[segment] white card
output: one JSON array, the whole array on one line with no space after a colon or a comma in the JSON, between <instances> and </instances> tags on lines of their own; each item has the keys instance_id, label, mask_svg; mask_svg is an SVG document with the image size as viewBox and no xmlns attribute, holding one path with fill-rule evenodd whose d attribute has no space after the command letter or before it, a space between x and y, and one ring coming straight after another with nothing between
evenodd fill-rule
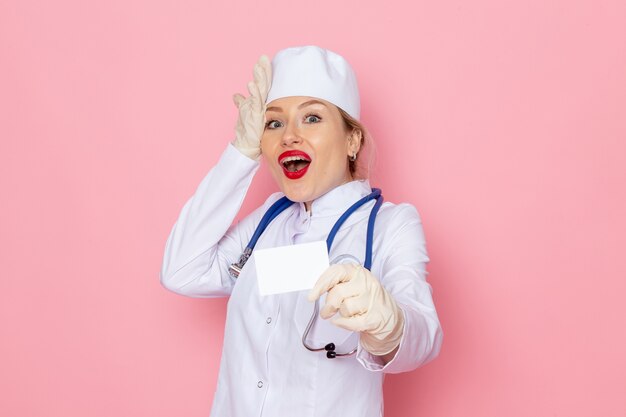
<instances>
[{"instance_id":1,"label":"white card","mask_svg":"<svg viewBox=\"0 0 626 417\"><path fill-rule=\"evenodd\" d=\"M267 295L306 290L313 288L318 278L329 266L327 247L325 240L316 242L264 249L255 250L254 255L260 295Z\"/></svg>"}]
</instances>

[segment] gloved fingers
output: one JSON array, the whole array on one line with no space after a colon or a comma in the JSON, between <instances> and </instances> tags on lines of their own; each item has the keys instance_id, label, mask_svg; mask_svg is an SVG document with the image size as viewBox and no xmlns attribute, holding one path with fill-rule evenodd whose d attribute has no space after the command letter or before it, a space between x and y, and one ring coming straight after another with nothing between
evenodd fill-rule
<instances>
[{"instance_id":1,"label":"gloved fingers","mask_svg":"<svg viewBox=\"0 0 626 417\"><path fill-rule=\"evenodd\" d=\"M257 159L261 153L260 141L265 127L265 102L271 80L271 64L268 57L263 55L254 66L253 73L253 81L249 81L246 85L250 96L246 97L241 94L237 94L233 95L233 100L239 111L239 116L235 125L235 138L232 143L240 152L252 159Z\"/></svg>"},{"instance_id":2,"label":"gloved fingers","mask_svg":"<svg viewBox=\"0 0 626 417\"><path fill-rule=\"evenodd\" d=\"M308 294L308 300L312 302L318 299L323 293L328 291L339 283L351 280L350 269L353 265L343 264L336 264L330 266L324 271Z\"/></svg>"},{"instance_id":3,"label":"gloved fingers","mask_svg":"<svg viewBox=\"0 0 626 417\"><path fill-rule=\"evenodd\" d=\"M337 326L345 329L351 331L362 332L368 328L368 323L366 315L355 315L357 316L345 317L341 316L334 318L330 322Z\"/></svg>"},{"instance_id":4,"label":"gloved fingers","mask_svg":"<svg viewBox=\"0 0 626 417\"><path fill-rule=\"evenodd\" d=\"M250 95L257 97L264 103L266 97L271 83L271 64L268 57L266 55L262 55L254 67L253 74L254 80L247 83L247 88ZM243 95L238 93L233 95L233 99L238 108L241 102L246 99Z\"/></svg>"},{"instance_id":5,"label":"gloved fingers","mask_svg":"<svg viewBox=\"0 0 626 417\"><path fill-rule=\"evenodd\" d=\"M233 100L238 109L239 108L241 104L245 99L245 97L241 94L237 93L233 95Z\"/></svg>"},{"instance_id":6,"label":"gloved fingers","mask_svg":"<svg viewBox=\"0 0 626 417\"><path fill-rule=\"evenodd\" d=\"M256 63L254 67L253 75L254 83L258 85L260 87L264 86L267 82L267 79L265 73L265 69L259 64L261 63Z\"/></svg>"},{"instance_id":7,"label":"gloved fingers","mask_svg":"<svg viewBox=\"0 0 626 417\"><path fill-rule=\"evenodd\" d=\"M250 95L249 99L251 103L252 111L253 109L254 114L260 114L263 110L264 102L261 97L261 93L259 87L257 83L252 81L248 83L248 88Z\"/></svg>"},{"instance_id":8,"label":"gloved fingers","mask_svg":"<svg viewBox=\"0 0 626 417\"><path fill-rule=\"evenodd\" d=\"M259 57L257 63L262 71L262 73L265 79L268 83L271 81L271 77L272 67L271 62L268 56L264 54Z\"/></svg>"},{"instance_id":9,"label":"gloved fingers","mask_svg":"<svg viewBox=\"0 0 626 417\"><path fill-rule=\"evenodd\" d=\"M268 93L271 85L272 75L272 68L271 63L268 56L262 55L257 62L258 70L255 67L255 80L259 86L262 101L265 102Z\"/></svg>"},{"instance_id":10,"label":"gloved fingers","mask_svg":"<svg viewBox=\"0 0 626 417\"><path fill-rule=\"evenodd\" d=\"M249 99L250 98L255 97L260 97L260 94L258 86L255 81L249 81L247 84L247 88L250 95Z\"/></svg>"},{"instance_id":11,"label":"gloved fingers","mask_svg":"<svg viewBox=\"0 0 626 417\"><path fill-rule=\"evenodd\" d=\"M341 307L345 300L358 295L357 288L350 282L340 283L331 288L327 294L324 307L320 310L320 317L327 319L333 316Z\"/></svg>"},{"instance_id":12,"label":"gloved fingers","mask_svg":"<svg viewBox=\"0 0 626 417\"><path fill-rule=\"evenodd\" d=\"M340 306L339 311L342 317L346 317L347 318L355 316L363 315L367 314L369 310L370 300L367 294L360 294L349 298L345 298Z\"/></svg>"}]
</instances>

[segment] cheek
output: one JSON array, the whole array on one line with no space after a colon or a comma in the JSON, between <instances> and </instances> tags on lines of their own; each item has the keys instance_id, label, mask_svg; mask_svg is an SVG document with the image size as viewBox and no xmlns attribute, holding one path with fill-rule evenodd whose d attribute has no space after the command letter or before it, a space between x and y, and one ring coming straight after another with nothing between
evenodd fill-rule
<instances>
[{"instance_id":1,"label":"cheek","mask_svg":"<svg viewBox=\"0 0 626 417\"><path fill-rule=\"evenodd\" d=\"M264 161L269 167L271 171L272 170L275 169L273 162L273 154L269 146L268 145L261 142L261 154Z\"/></svg>"},{"instance_id":2,"label":"cheek","mask_svg":"<svg viewBox=\"0 0 626 417\"><path fill-rule=\"evenodd\" d=\"M319 159L320 159L320 175L334 177L344 176L343 174L347 168L347 157L345 153L345 148L340 145L327 148Z\"/></svg>"},{"instance_id":3,"label":"cheek","mask_svg":"<svg viewBox=\"0 0 626 417\"><path fill-rule=\"evenodd\" d=\"M271 135L267 134L263 134L261 138L260 144L261 146L261 151L264 156L269 157L272 151L273 147L273 141Z\"/></svg>"}]
</instances>

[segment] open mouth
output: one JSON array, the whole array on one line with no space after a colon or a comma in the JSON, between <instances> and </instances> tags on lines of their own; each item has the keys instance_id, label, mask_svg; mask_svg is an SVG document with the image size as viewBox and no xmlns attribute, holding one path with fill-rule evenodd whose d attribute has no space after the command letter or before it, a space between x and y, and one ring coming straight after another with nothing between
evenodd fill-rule
<instances>
[{"instance_id":1,"label":"open mouth","mask_svg":"<svg viewBox=\"0 0 626 417\"><path fill-rule=\"evenodd\" d=\"M284 174L291 179L296 179L302 177L306 172L311 162L311 159L309 155L301 151L291 150L281 154L278 159L279 164L282 166Z\"/></svg>"},{"instance_id":2,"label":"open mouth","mask_svg":"<svg viewBox=\"0 0 626 417\"><path fill-rule=\"evenodd\" d=\"M282 159L281 163L286 170L290 172L296 172L300 170L309 165L311 161L306 159L301 156L293 156Z\"/></svg>"}]
</instances>

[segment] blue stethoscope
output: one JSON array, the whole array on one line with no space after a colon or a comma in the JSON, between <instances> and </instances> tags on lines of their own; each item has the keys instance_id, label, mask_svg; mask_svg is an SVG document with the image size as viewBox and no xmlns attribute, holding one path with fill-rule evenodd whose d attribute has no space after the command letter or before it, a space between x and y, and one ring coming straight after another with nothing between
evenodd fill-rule
<instances>
[{"instance_id":1,"label":"blue stethoscope","mask_svg":"<svg viewBox=\"0 0 626 417\"><path fill-rule=\"evenodd\" d=\"M331 246L338 231L344 222L356 211L362 206L371 200L375 199L376 201L370 212L367 229L364 267L369 270L371 269L372 257L372 247L374 227L376 216L384 200L381 189L377 188L373 188L371 193L357 201L344 212L336 222L332 228L326 240L328 252L330 253ZM267 211L262 218L251 239L241 255L238 261L229 267L229 273L233 278L237 278L246 263L250 257L257 242L261 235L274 218L294 203L285 196L276 201ZM307 342L309 332L318 315L319 309L319 301L316 300L313 313L305 331L302 337L302 344L310 351L326 351L326 357L331 358L340 357L352 355L356 352L357 348L345 353L339 353L335 352L335 344L331 342L320 348L311 347ZM349 259L358 262L357 259L350 255L340 255L331 262L333 264Z\"/></svg>"}]
</instances>

